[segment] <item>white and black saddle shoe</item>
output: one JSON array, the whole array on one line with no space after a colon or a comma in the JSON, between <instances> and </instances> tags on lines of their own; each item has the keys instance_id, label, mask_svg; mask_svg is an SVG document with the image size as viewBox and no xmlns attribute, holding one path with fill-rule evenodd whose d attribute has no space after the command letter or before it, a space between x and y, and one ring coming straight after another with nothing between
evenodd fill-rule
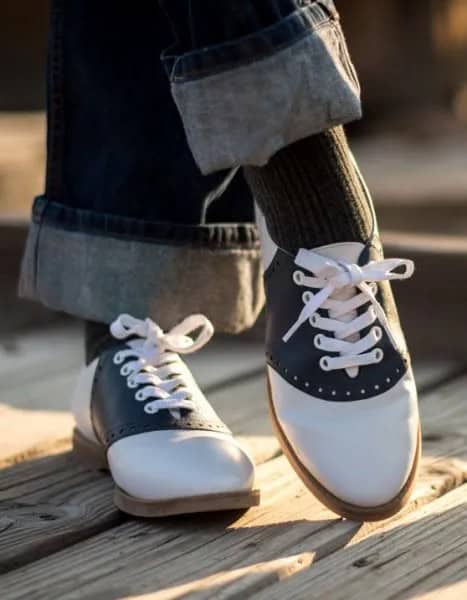
<instances>
[{"instance_id":1,"label":"white and black saddle shoe","mask_svg":"<svg viewBox=\"0 0 467 600\"><path fill-rule=\"evenodd\" d=\"M339 243L309 250L300 250L295 257L277 247L269 236L263 217L259 215L262 243L266 297L266 350L270 404L273 424L284 453L309 489L329 508L340 515L358 521L383 519L397 513L408 500L415 481L420 452L420 429L416 389L408 355L388 280L409 278L413 271L413 262L399 259L384 260L380 248L358 243Z\"/></svg>"},{"instance_id":2,"label":"white and black saddle shoe","mask_svg":"<svg viewBox=\"0 0 467 600\"><path fill-rule=\"evenodd\" d=\"M212 337L213 327L207 318L201 315L190 316L166 334L150 319L144 321L122 314L110 327L115 342L81 372L72 403L76 426L74 434L74 449L80 459L92 467L109 469L116 485L114 501L120 509L132 515L151 517L197 512L242 509L259 504L259 492L253 489L254 465L209 404L179 354L188 354L202 347ZM189 334L199 330L195 340Z\"/></svg>"}]
</instances>

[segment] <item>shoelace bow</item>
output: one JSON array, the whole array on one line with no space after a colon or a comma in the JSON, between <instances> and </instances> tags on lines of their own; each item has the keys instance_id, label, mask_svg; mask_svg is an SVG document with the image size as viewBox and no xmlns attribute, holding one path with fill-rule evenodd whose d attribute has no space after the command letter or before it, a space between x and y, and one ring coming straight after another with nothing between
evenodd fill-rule
<instances>
[{"instance_id":1,"label":"shoelace bow","mask_svg":"<svg viewBox=\"0 0 467 600\"><path fill-rule=\"evenodd\" d=\"M362 339L359 332L372 324L378 319L385 329L393 344L396 345L383 308L375 296L377 282L389 280L402 280L410 278L414 271L414 261L402 259L392 259L372 261L362 266L324 257L312 251L303 249L298 252L295 262L298 266L315 275L310 277L298 269L293 276L294 282L298 285L320 290L314 294L308 290L303 295L304 307L296 321L282 338L286 343L307 320L316 328L332 333L333 337L317 334L314 341L316 347L325 352L339 353L339 356L323 356L320 361L320 365L323 370L347 369L350 376L357 376L359 366L380 362L384 356L382 350L374 347L383 335L380 327L374 327ZM368 303L372 303L367 311L356 317L356 309ZM329 318L321 317L316 311L321 308L329 309ZM397 272L401 267L405 268L403 272Z\"/></svg>"},{"instance_id":2,"label":"shoelace bow","mask_svg":"<svg viewBox=\"0 0 467 600\"><path fill-rule=\"evenodd\" d=\"M150 319L140 320L123 313L111 324L110 331L114 338L121 340L133 338L127 342L128 348L115 353L114 364L121 364L128 358L137 359L124 363L120 370L121 375L127 378L128 388L140 388L135 394L135 400L143 402L154 399L144 405L144 410L149 414L154 414L163 409L168 409L175 418L180 418L180 409L193 410L194 406L189 389L189 384L179 371L181 366L178 354L190 354L204 346L211 338L214 332L213 324L203 315L191 315L166 333ZM199 330L197 337L193 339L189 334Z\"/></svg>"}]
</instances>

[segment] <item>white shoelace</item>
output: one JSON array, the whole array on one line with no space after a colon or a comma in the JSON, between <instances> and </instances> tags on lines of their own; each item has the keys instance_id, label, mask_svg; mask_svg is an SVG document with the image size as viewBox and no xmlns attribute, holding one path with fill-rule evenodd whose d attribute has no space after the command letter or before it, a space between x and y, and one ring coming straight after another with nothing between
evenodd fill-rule
<instances>
[{"instance_id":1,"label":"white shoelace","mask_svg":"<svg viewBox=\"0 0 467 600\"><path fill-rule=\"evenodd\" d=\"M194 406L189 389L189 384L180 372L181 363L178 354L187 354L192 353L204 346L211 338L214 332L213 324L203 315L191 315L166 333L150 319L140 320L123 313L111 325L110 330L113 337L120 340L135 337L127 342L128 348L117 352L113 358L114 363L119 365L129 358L136 359L124 363L120 370L121 375L127 378L127 386L132 389L144 385L135 394L135 400L146 403L143 410L149 414L154 414L163 409L168 409L175 418L180 418L180 409L192 410ZM189 334L199 330L198 336L194 340ZM151 402L146 401L153 398Z\"/></svg>"},{"instance_id":2,"label":"white shoelace","mask_svg":"<svg viewBox=\"0 0 467 600\"><path fill-rule=\"evenodd\" d=\"M315 335L314 346L325 352L339 353L339 356L323 356L320 360L320 367L326 371L346 369L350 376L355 377L358 373L358 367L380 362L383 358L383 350L374 347L382 337L382 330L379 326L372 327L368 334L361 338L360 332L371 325L378 319L385 329L393 344L397 346L391 332L384 310L375 296L377 289L376 282L399 279L408 279L414 273L414 264L412 260L396 259L373 261L361 267L357 265L324 257L312 251L303 249L298 252L295 262L298 266L315 275L310 277L298 269L292 276L297 285L321 290L314 294L308 290L303 293L304 307L297 320L282 338L286 343L308 319L313 327L332 333L332 338L322 334ZM369 303L369 309L357 317L357 308ZM329 310L329 318L322 317L316 312L320 308ZM404 271L400 273L394 270L404 267Z\"/></svg>"}]
</instances>

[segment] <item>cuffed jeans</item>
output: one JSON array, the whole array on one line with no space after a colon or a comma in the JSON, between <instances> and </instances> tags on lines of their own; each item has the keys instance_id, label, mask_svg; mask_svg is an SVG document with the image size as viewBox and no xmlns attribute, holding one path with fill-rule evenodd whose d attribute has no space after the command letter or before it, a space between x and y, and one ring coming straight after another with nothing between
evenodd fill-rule
<instances>
[{"instance_id":1,"label":"cuffed jeans","mask_svg":"<svg viewBox=\"0 0 467 600\"><path fill-rule=\"evenodd\" d=\"M45 193L35 199L20 281L20 295L41 301L46 306L94 321L109 322L124 311L140 317L150 316L166 329L191 312L204 312L222 332L238 332L253 325L263 305L258 233L254 221L254 202L237 166L265 164L277 150L297 140L360 117L359 86L332 0L312 1L284 0L167 0L164 8L153 0L137 0L131 3L56 0L52 1L48 75L48 155Z\"/></svg>"}]
</instances>

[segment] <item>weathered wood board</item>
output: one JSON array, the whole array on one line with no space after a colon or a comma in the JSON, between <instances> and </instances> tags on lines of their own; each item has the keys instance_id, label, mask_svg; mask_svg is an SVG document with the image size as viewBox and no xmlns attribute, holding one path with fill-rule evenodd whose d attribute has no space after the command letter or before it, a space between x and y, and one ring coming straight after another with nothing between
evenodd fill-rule
<instances>
[{"instance_id":1,"label":"weathered wood board","mask_svg":"<svg viewBox=\"0 0 467 600\"><path fill-rule=\"evenodd\" d=\"M263 494L262 505L245 513L210 514L153 521L130 519L112 505L112 482L106 474L87 471L75 462L70 452L71 415L63 410L52 410L54 398L45 410L32 410L46 394L58 394L52 383L61 363L56 352L43 352L33 341L20 352L21 360L0 365L2 401L7 400L23 361L27 383L21 380L34 402L26 408L0 408L0 543L0 599L19 600L154 598L321 598L404 598L441 592L441 598L453 598L464 590L465 555L461 540L467 537L465 504L467 500L467 379L459 365L450 363L422 364L417 370L424 392L420 403L424 428L424 455L419 481L410 506L400 515L383 523L360 524L338 518L310 495L285 460L271 432L265 402L260 346L256 345L231 351L226 346L193 365L217 410L249 447L257 464L257 482ZM56 348L62 349L63 367L73 376L80 359L76 347L56 338ZM337 568L340 577L329 576Z\"/></svg>"}]
</instances>

